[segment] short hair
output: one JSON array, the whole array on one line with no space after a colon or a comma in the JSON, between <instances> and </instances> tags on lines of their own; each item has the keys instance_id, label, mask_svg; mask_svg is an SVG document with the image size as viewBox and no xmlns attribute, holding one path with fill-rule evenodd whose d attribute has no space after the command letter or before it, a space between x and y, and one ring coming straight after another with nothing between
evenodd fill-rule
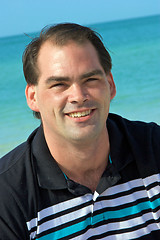
<instances>
[{"instance_id":1,"label":"short hair","mask_svg":"<svg viewBox=\"0 0 160 240\"><path fill-rule=\"evenodd\" d=\"M23 62L23 70L24 74L27 84L32 85L37 85L38 83L39 72L38 68L37 63L38 54L43 43L47 41L48 40L52 41L54 45L62 46L67 44L71 40L77 43L78 44L82 44L87 41L88 41L94 46L96 50L101 64L106 74L108 74L111 70L112 66L112 62L111 57L109 53L105 47L101 39L102 39L101 35L91 29L91 28L72 23L61 23L63 24L59 24L45 27L41 32L39 36L39 37L34 38L27 46L23 54L22 60ZM40 113L36 112L34 112L35 117L40 118Z\"/></svg>"}]
</instances>

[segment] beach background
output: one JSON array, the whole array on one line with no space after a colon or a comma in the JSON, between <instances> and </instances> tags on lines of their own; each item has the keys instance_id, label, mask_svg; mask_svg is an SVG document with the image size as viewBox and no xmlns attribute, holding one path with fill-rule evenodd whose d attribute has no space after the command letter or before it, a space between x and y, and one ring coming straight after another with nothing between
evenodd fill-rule
<instances>
[{"instance_id":1,"label":"beach background","mask_svg":"<svg viewBox=\"0 0 160 240\"><path fill-rule=\"evenodd\" d=\"M113 62L113 67L112 71L117 88L117 94L115 98L111 103L110 112L116 113L131 120L138 120L148 122L155 122L160 125L160 15L154 15L156 16L141 17L130 19L107 22L103 22L94 24L86 24L90 27L101 34L106 47L109 49ZM32 112L27 106L24 93L26 84L23 74L22 65L22 55L26 45L32 40L24 34L14 36L0 37L0 157L27 139L29 135L35 128L39 126L40 122L32 116ZM37 36L39 32L30 33L31 38Z\"/></svg>"}]
</instances>

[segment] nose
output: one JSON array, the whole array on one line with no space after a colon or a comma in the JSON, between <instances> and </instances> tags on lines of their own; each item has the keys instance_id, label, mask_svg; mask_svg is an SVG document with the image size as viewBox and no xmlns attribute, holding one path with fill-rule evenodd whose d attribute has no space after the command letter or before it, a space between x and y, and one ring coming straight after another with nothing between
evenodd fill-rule
<instances>
[{"instance_id":1,"label":"nose","mask_svg":"<svg viewBox=\"0 0 160 240\"><path fill-rule=\"evenodd\" d=\"M69 91L69 95L68 99L70 103L76 103L81 104L88 100L88 95L86 90L85 87L79 85L79 84L76 83L72 85L69 90L70 92Z\"/></svg>"}]
</instances>

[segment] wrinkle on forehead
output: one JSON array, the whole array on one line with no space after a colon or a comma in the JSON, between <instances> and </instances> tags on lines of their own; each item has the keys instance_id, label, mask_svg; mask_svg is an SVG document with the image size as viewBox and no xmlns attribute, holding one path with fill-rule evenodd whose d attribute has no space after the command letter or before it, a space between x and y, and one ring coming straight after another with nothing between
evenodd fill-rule
<instances>
[{"instance_id":1,"label":"wrinkle on forehead","mask_svg":"<svg viewBox=\"0 0 160 240\"><path fill-rule=\"evenodd\" d=\"M69 76L73 68L73 70L76 75L76 77L83 79L89 77L93 75L104 75L104 71L99 60L99 58L96 50L92 44L88 41L87 41L82 45L77 45L77 43L73 42L74 41L68 43L68 44L61 47L59 46L53 45L53 43L49 41L48 41L43 44L43 45L40 50L37 65L38 63L39 71L40 75L47 71L49 76L45 77L51 79L59 77L65 78L69 77L71 76Z\"/></svg>"}]
</instances>

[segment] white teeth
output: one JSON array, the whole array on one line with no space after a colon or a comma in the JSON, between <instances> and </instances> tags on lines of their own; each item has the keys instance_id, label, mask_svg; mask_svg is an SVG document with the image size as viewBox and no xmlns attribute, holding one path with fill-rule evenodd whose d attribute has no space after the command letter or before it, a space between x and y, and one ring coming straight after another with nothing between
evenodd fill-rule
<instances>
[{"instance_id":1,"label":"white teeth","mask_svg":"<svg viewBox=\"0 0 160 240\"><path fill-rule=\"evenodd\" d=\"M68 114L70 117L74 118L83 117L89 115L91 112L91 110L87 110L87 111L80 112L76 112Z\"/></svg>"}]
</instances>

